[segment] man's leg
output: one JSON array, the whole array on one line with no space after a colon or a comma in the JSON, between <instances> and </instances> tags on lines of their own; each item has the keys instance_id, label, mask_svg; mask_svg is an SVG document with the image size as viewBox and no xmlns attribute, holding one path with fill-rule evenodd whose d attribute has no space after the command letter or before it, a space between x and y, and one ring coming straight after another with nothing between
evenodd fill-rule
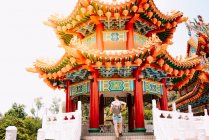
<instances>
[{"instance_id":1,"label":"man's leg","mask_svg":"<svg viewBox=\"0 0 209 140\"><path fill-rule=\"evenodd\" d=\"M116 121L114 124L115 132L117 139L119 136L118 129L118 125Z\"/></svg>"},{"instance_id":2,"label":"man's leg","mask_svg":"<svg viewBox=\"0 0 209 140\"><path fill-rule=\"evenodd\" d=\"M122 133L122 123L123 122L119 123L119 133Z\"/></svg>"}]
</instances>

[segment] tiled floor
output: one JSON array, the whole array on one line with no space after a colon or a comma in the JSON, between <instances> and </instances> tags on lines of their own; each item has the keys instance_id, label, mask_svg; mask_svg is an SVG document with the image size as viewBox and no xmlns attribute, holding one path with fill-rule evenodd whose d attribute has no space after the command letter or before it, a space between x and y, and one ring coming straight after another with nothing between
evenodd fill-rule
<instances>
[{"instance_id":1,"label":"tiled floor","mask_svg":"<svg viewBox=\"0 0 209 140\"><path fill-rule=\"evenodd\" d=\"M121 136L119 140L155 140L155 137L151 134L147 133L149 134L145 133L127 133L123 134L122 138ZM94 133L96 134L91 134L88 136L83 136L81 140L115 140L116 138L114 133Z\"/></svg>"},{"instance_id":2,"label":"tiled floor","mask_svg":"<svg viewBox=\"0 0 209 140\"><path fill-rule=\"evenodd\" d=\"M122 136L124 137L120 137L119 140L155 140L154 136ZM82 140L114 140L117 138L114 136L86 136L81 139Z\"/></svg>"}]
</instances>

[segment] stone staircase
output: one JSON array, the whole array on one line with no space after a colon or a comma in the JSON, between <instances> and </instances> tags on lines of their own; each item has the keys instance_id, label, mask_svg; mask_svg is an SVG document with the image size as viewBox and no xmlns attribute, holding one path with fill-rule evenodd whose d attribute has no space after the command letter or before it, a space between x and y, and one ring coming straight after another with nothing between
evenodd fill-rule
<instances>
[{"instance_id":1,"label":"stone staircase","mask_svg":"<svg viewBox=\"0 0 209 140\"><path fill-rule=\"evenodd\" d=\"M154 133L124 133L122 137L119 138L119 140L155 140L155 138L153 134ZM90 134L86 136L82 136L81 140L115 140L116 138L114 133L94 133Z\"/></svg>"}]
</instances>

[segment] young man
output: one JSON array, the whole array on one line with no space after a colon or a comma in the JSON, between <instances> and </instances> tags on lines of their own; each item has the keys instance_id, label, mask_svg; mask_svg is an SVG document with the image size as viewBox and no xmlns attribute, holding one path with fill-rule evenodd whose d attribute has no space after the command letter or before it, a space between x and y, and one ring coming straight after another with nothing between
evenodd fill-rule
<instances>
[{"instance_id":1,"label":"young man","mask_svg":"<svg viewBox=\"0 0 209 140\"><path fill-rule=\"evenodd\" d=\"M115 130L116 138L119 139L119 136L122 136L122 119L121 110L126 108L126 103L122 101L119 100L119 96L116 95L114 98L114 100L111 104L111 106L110 110L113 114L113 121Z\"/></svg>"}]
</instances>

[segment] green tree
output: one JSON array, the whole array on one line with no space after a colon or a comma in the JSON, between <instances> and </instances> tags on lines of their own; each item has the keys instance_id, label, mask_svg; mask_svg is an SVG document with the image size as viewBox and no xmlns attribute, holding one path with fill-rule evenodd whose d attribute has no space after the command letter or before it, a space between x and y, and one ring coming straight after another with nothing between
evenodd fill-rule
<instances>
[{"instance_id":1,"label":"green tree","mask_svg":"<svg viewBox=\"0 0 209 140\"><path fill-rule=\"evenodd\" d=\"M12 106L12 108L8 110L5 114L0 120L0 140L4 140L5 139L5 135L6 129L8 126L16 126L17 128L17 140L35 140L36 138L37 132L40 127L41 129L41 120L38 118L28 117L26 113L25 112L25 106L21 104L14 103Z\"/></svg>"},{"instance_id":2,"label":"green tree","mask_svg":"<svg viewBox=\"0 0 209 140\"><path fill-rule=\"evenodd\" d=\"M59 112L59 104L61 100L62 99L56 97L52 99L52 103L50 107L50 111L55 114Z\"/></svg>"},{"instance_id":3,"label":"green tree","mask_svg":"<svg viewBox=\"0 0 209 140\"><path fill-rule=\"evenodd\" d=\"M144 112L144 116L145 120L152 120L152 110L149 110L145 109Z\"/></svg>"},{"instance_id":4,"label":"green tree","mask_svg":"<svg viewBox=\"0 0 209 140\"><path fill-rule=\"evenodd\" d=\"M30 138L28 134L28 131L31 131L29 130L27 130L26 127L22 118L19 118L15 116L6 115L8 116L2 117L4 118L0 120L0 140L4 140L5 139L5 135L6 129L8 126L16 126L18 130L17 133L17 139L20 140L30 140Z\"/></svg>"},{"instance_id":5,"label":"green tree","mask_svg":"<svg viewBox=\"0 0 209 140\"><path fill-rule=\"evenodd\" d=\"M12 116L18 118L23 118L24 119L27 115L27 114L24 109L25 109L25 105L21 104L14 103L12 106L12 108L8 110L5 114L5 116Z\"/></svg>"},{"instance_id":6,"label":"green tree","mask_svg":"<svg viewBox=\"0 0 209 140\"><path fill-rule=\"evenodd\" d=\"M27 134L30 136L31 140L36 140L37 138L37 132L39 128L41 128L42 123L41 119L37 118L30 117L26 117L24 120L24 123L27 130L29 130Z\"/></svg>"},{"instance_id":7,"label":"green tree","mask_svg":"<svg viewBox=\"0 0 209 140\"><path fill-rule=\"evenodd\" d=\"M34 107L32 107L30 111L33 116L34 117L35 117L35 113L36 111Z\"/></svg>"},{"instance_id":8,"label":"green tree","mask_svg":"<svg viewBox=\"0 0 209 140\"><path fill-rule=\"evenodd\" d=\"M38 97L34 99L34 100L36 107L36 111L35 110L34 115L35 113L36 112L36 117L38 117L39 112L43 106L42 97ZM32 107L31 112L32 110L31 114L33 112L35 108L33 109Z\"/></svg>"}]
</instances>

